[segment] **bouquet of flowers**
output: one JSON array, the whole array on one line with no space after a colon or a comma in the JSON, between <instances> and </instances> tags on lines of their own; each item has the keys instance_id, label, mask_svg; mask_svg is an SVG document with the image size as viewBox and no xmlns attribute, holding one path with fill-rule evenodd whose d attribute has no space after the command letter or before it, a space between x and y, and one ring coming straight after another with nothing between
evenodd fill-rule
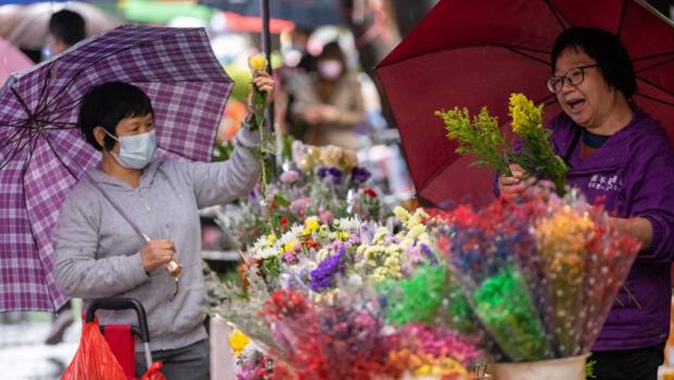
<instances>
[{"instance_id":1,"label":"bouquet of flowers","mask_svg":"<svg viewBox=\"0 0 674 380\"><path fill-rule=\"evenodd\" d=\"M218 212L218 222L229 235L233 237L238 249L245 249L251 246L258 237L272 233L282 234L288 231L296 223L301 223L308 217L313 216L326 223L334 219L352 216L365 220L382 220L385 216L377 191L365 185L371 174L365 169L357 166L358 160L355 152L332 146L322 147L308 146L296 140L293 144L293 161L285 165L285 169L278 179L269 184L267 191L264 195L260 189L252 191L247 198L239 200L238 204L223 206Z\"/></svg>"},{"instance_id":2,"label":"bouquet of flowers","mask_svg":"<svg viewBox=\"0 0 674 380\"><path fill-rule=\"evenodd\" d=\"M555 154L551 140L551 131L543 127L543 105L537 106L523 94L516 93L511 95L509 102L509 114L512 119L512 130L521 140L521 145L517 151L510 147L501 131L498 119L490 114L486 107L482 108L479 114L471 119L467 109L438 110L435 114L442 119L446 126L448 138L456 141L460 144L456 150L457 154L471 154L476 156L475 165L491 167L496 170L499 175L512 176L509 163L517 163L529 174L552 181L556 188L558 195L562 196L566 191L566 173L568 169L563 160Z\"/></svg>"},{"instance_id":3,"label":"bouquet of flowers","mask_svg":"<svg viewBox=\"0 0 674 380\"><path fill-rule=\"evenodd\" d=\"M520 203L501 199L482 209L475 209L464 205L451 212L434 215L433 230L438 246L445 254L483 331L497 345L489 348L498 360L521 362L573 356L588 352L602 325L614 301L615 295L626 276L639 248L638 241L627 233L614 227L601 206L589 206L575 190L561 198L547 188L533 187L527 191Z\"/></svg>"}]
</instances>

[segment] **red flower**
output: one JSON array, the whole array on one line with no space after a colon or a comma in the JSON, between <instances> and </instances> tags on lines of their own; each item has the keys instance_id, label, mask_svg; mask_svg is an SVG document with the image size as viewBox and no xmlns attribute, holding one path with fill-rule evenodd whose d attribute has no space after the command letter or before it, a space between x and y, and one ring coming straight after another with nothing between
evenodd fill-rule
<instances>
[{"instance_id":1,"label":"red flower","mask_svg":"<svg viewBox=\"0 0 674 380\"><path fill-rule=\"evenodd\" d=\"M365 195L367 195L373 198L377 198L378 196L378 194L371 188L368 187L364 188L364 190Z\"/></svg>"},{"instance_id":2,"label":"red flower","mask_svg":"<svg viewBox=\"0 0 674 380\"><path fill-rule=\"evenodd\" d=\"M289 218L286 216L282 216L280 219L280 224L283 228L284 227L289 223Z\"/></svg>"}]
</instances>

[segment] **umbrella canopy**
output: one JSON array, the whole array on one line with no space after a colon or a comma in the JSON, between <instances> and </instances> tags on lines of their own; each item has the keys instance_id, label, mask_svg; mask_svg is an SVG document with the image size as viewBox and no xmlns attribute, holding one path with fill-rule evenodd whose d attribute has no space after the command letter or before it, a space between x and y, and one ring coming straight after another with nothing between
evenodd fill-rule
<instances>
[{"instance_id":1,"label":"umbrella canopy","mask_svg":"<svg viewBox=\"0 0 674 380\"><path fill-rule=\"evenodd\" d=\"M15 5L7 5L0 7L0 36L16 46L27 49L39 50L44 45L48 31L49 20L52 14L63 9L67 9L79 13L85 20L86 35L91 36L120 25L121 21L95 6L90 4L78 2L43 2L23 6Z\"/></svg>"},{"instance_id":2,"label":"umbrella canopy","mask_svg":"<svg viewBox=\"0 0 674 380\"><path fill-rule=\"evenodd\" d=\"M468 168L471 157L459 157L454 152L457 145L446 138L443 122L434 116L434 110L467 106L474 114L484 105L503 122L507 120L507 103L510 92L522 92L534 101L548 104L545 111L548 118L560 113L554 97L544 83L551 74L550 51L558 34L569 26L595 26L618 34L632 57L638 78L639 91L634 97L637 104L666 125L670 137L674 137L674 60L674 29L671 23L640 1L584 0L442 0L402 42L379 65L377 71L392 107L416 190L421 197L437 205L450 201L463 201L466 194L472 194L472 200L483 201L491 195L492 174L484 169Z\"/></svg>"},{"instance_id":3,"label":"umbrella canopy","mask_svg":"<svg viewBox=\"0 0 674 380\"><path fill-rule=\"evenodd\" d=\"M122 26L75 45L65 52L29 70L12 75L0 93L0 198L0 310L51 310L63 304L66 299L59 293L51 273L53 249L50 242L50 233L66 194L84 170L98 163L101 154L85 142L75 124L81 97L95 85L111 81L123 81L137 85L147 93L153 102L158 146L161 151L193 160L210 161L214 139L223 110L233 84L213 54L204 29L187 29Z\"/></svg>"},{"instance_id":4,"label":"umbrella canopy","mask_svg":"<svg viewBox=\"0 0 674 380\"><path fill-rule=\"evenodd\" d=\"M0 85L4 84L6 80L10 75L12 73L16 71L26 69L30 67L34 64L25 54L8 42L0 38Z\"/></svg>"}]
</instances>

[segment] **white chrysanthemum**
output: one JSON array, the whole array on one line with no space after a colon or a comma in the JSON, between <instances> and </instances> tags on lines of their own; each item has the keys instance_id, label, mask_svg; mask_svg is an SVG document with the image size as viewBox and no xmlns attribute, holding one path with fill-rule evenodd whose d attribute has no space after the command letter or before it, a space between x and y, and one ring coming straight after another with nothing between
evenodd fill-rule
<instances>
[{"instance_id":1,"label":"white chrysanthemum","mask_svg":"<svg viewBox=\"0 0 674 380\"><path fill-rule=\"evenodd\" d=\"M342 218L334 221L333 224L335 229L339 229L345 231L359 231L363 223L359 218L355 217L347 218Z\"/></svg>"},{"instance_id":2,"label":"white chrysanthemum","mask_svg":"<svg viewBox=\"0 0 674 380\"><path fill-rule=\"evenodd\" d=\"M294 228L282 235L277 241L276 245L281 247L285 245L286 244L299 240L299 234L303 230L299 227L299 233L296 233L295 232L295 228Z\"/></svg>"},{"instance_id":3,"label":"white chrysanthemum","mask_svg":"<svg viewBox=\"0 0 674 380\"><path fill-rule=\"evenodd\" d=\"M323 261L328 259L330 256L330 252L328 249L324 248L323 248L318 252L317 252L316 256L319 261Z\"/></svg>"},{"instance_id":4,"label":"white chrysanthemum","mask_svg":"<svg viewBox=\"0 0 674 380\"><path fill-rule=\"evenodd\" d=\"M269 247L268 240L268 236L266 235L262 235L264 236L260 236L255 242L253 246L253 249L257 248L261 249L267 247Z\"/></svg>"},{"instance_id":5,"label":"white chrysanthemum","mask_svg":"<svg viewBox=\"0 0 674 380\"><path fill-rule=\"evenodd\" d=\"M278 256L279 252L278 248L272 247L267 247L269 248L264 248L256 251L253 253L253 257L257 259L264 259L270 257Z\"/></svg>"}]
</instances>

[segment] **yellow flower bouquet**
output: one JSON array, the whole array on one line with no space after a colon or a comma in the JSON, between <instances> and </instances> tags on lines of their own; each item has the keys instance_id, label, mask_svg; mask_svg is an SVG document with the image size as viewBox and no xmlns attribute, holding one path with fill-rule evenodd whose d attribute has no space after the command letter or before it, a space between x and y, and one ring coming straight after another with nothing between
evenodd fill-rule
<instances>
[{"instance_id":1,"label":"yellow flower bouquet","mask_svg":"<svg viewBox=\"0 0 674 380\"><path fill-rule=\"evenodd\" d=\"M501 132L497 117L491 115L486 107L482 108L479 114L471 119L469 112L466 108L460 109L456 107L450 111L440 110L435 112L436 116L440 117L445 124L448 138L459 143L456 153L461 154L471 154L477 157L474 165L491 167L497 171L499 175L512 176L509 163L517 163L528 173L539 178L544 178L553 182L559 195L563 195L566 191L566 173L568 168L562 159L555 154L551 140L552 132L543 126L543 105L537 106L523 94L515 93L510 96L509 103L509 114L512 119L512 127L514 134L521 138L521 148L517 151L512 149Z\"/></svg>"}]
</instances>

